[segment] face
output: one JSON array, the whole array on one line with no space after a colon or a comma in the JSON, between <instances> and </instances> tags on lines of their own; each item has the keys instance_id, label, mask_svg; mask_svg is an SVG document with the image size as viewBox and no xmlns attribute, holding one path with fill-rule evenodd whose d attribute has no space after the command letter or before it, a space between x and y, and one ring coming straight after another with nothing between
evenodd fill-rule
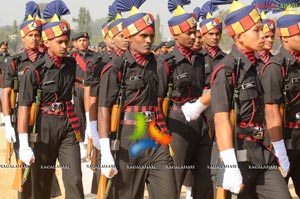
<instances>
[{"instance_id":1,"label":"face","mask_svg":"<svg viewBox=\"0 0 300 199\"><path fill-rule=\"evenodd\" d=\"M57 37L53 39L45 41L44 43L46 47L47 47L49 52L55 56L60 57L64 57L67 51L69 40L68 36L67 35L63 35L58 37Z\"/></svg>"},{"instance_id":2,"label":"face","mask_svg":"<svg viewBox=\"0 0 300 199\"><path fill-rule=\"evenodd\" d=\"M153 31L149 30L147 28L143 30L132 36L128 38L130 45L131 48L135 51L142 54L147 54L150 52L152 44L154 40L154 36L155 34Z\"/></svg>"},{"instance_id":3,"label":"face","mask_svg":"<svg viewBox=\"0 0 300 199\"><path fill-rule=\"evenodd\" d=\"M88 39L86 38L79 38L78 40L77 38L77 42L76 40L78 50L84 51L87 50L90 43Z\"/></svg>"},{"instance_id":4,"label":"face","mask_svg":"<svg viewBox=\"0 0 300 199\"><path fill-rule=\"evenodd\" d=\"M112 40L112 39L109 38L109 36L106 36L104 40L105 43L108 50L110 50L114 49L115 44L114 43Z\"/></svg>"},{"instance_id":5,"label":"face","mask_svg":"<svg viewBox=\"0 0 300 199\"><path fill-rule=\"evenodd\" d=\"M264 35L262 31L263 26L261 22L255 24L252 28L243 33L236 35L237 39L237 43L236 43L240 49L245 50L256 51L260 51L263 49L264 43Z\"/></svg>"},{"instance_id":6,"label":"face","mask_svg":"<svg viewBox=\"0 0 300 199\"><path fill-rule=\"evenodd\" d=\"M196 31L196 34L195 41L192 48L195 49L200 49L201 48L203 43L202 36L201 32L200 31Z\"/></svg>"},{"instance_id":7,"label":"face","mask_svg":"<svg viewBox=\"0 0 300 199\"><path fill-rule=\"evenodd\" d=\"M270 31L266 33L264 33L265 42L264 43L263 50L268 50L269 52L272 48L274 43L275 38L275 34L271 31Z\"/></svg>"},{"instance_id":8,"label":"face","mask_svg":"<svg viewBox=\"0 0 300 199\"><path fill-rule=\"evenodd\" d=\"M188 48L192 48L193 45L195 41L196 33L196 27L193 28L185 32L178 35L175 35L174 37L176 44L181 46L184 47Z\"/></svg>"},{"instance_id":9,"label":"face","mask_svg":"<svg viewBox=\"0 0 300 199\"><path fill-rule=\"evenodd\" d=\"M116 35L113 39L113 41L115 48L125 51L129 46L129 42L128 39L123 37L123 33L121 31L120 33Z\"/></svg>"},{"instance_id":10,"label":"face","mask_svg":"<svg viewBox=\"0 0 300 199\"><path fill-rule=\"evenodd\" d=\"M7 50L8 46L6 44L2 44L0 48L0 52L7 52Z\"/></svg>"},{"instance_id":11,"label":"face","mask_svg":"<svg viewBox=\"0 0 300 199\"><path fill-rule=\"evenodd\" d=\"M30 49L37 49L39 47L41 39L40 33L36 30L30 32L23 38L22 39L22 40L24 44L25 48Z\"/></svg>"},{"instance_id":12,"label":"face","mask_svg":"<svg viewBox=\"0 0 300 199\"><path fill-rule=\"evenodd\" d=\"M203 36L203 40L205 44L211 47L217 47L219 44L221 40L221 33L218 29L214 28L213 29L209 31L205 34Z\"/></svg>"},{"instance_id":13,"label":"face","mask_svg":"<svg viewBox=\"0 0 300 199\"><path fill-rule=\"evenodd\" d=\"M288 51L294 52L296 53L300 53L300 44L299 46L300 38L300 33L298 34L293 36L287 37L283 37L281 38L282 40L283 47Z\"/></svg>"},{"instance_id":14,"label":"face","mask_svg":"<svg viewBox=\"0 0 300 199\"><path fill-rule=\"evenodd\" d=\"M168 53L168 50L166 46L165 45L160 48L160 52L161 54L165 54Z\"/></svg>"}]
</instances>

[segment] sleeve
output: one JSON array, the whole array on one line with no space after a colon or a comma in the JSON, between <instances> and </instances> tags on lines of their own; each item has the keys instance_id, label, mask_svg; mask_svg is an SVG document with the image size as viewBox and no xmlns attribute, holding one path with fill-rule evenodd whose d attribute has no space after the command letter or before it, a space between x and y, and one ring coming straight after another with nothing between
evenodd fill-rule
<instances>
[{"instance_id":1,"label":"sleeve","mask_svg":"<svg viewBox=\"0 0 300 199\"><path fill-rule=\"evenodd\" d=\"M158 97L165 97L167 93L168 85L168 79L164 63L159 61L158 64L157 70L158 80Z\"/></svg>"},{"instance_id":2,"label":"sleeve","mask_svg":"<svg viewBox=\"0 0 300 199\"><path fill-rule=\"evenodd\" d=\"M14 72L11 62L14 60L10 59L9 59L4 66L3 83L3 88L13 88L14 76L15 70Z\"/></svg>"},{"instance_id":3,"label":"sleeve","mask_svg":"<svg viewBox=\"0 0 300 199\"><path fill-rule=\"evenodd\" d=\"M115 67L110 63L106 65L103 70L104 71L106 71L101 74L101 84L100 82L98 105L100 107L110 107L114 105L115 104L119 89L119 80L118 76L119 68Z\"/></svg>"},{"instance_id":4,"label":"sleeve","mask_svg":"<svg viewBox=\"0 0 300 199\"><path fill-rule=\"evenodd\" d=\"M19 105L22 106L30 106L35 100L36 93L37 89L37 78L36 73L34 68L30 68L25 71L24 72L23 76L21 79L19 90Z\"/></svg>"},{"instance_id":5,"label":"sleeve","mask_svg":"<svg viewBox=\"0 0 300 199\"><path fill-rule=\"evenodd\" d=\"M233 91L232 86L227 77L226 78L225 70L221 69L217 74L214 81L213 85L211 89L211 105L213 113L222 112L229 112L232 106L232 101Z\"/></svg>"},{"instance_id":6,"label":"sleeve","mask_svg":"<svg viewBox=\"0 0 300 199\"><path fill-rule=\"evenodd\" d=\"M277 64L269 64L271 65L267 66L262 74L261 81L263 87L264 95L264 101L266 104L271 103L280 104L282 100L282 97L283 79L281 70L281 66Z\"/></svg>"}]
</instances>

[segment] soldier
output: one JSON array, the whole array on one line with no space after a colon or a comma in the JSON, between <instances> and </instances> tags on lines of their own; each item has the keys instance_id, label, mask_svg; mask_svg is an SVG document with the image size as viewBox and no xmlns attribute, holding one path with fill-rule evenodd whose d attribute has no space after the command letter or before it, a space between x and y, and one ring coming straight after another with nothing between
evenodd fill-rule
<instances>
[{"instance_id":1,"label":"soldier","mask_svg":"<svg viewBox=\"0 0 300 199\"><path fill-rule=\"evenodd\" d=\"M170 96L170 108L169 117L166 117L168 128L172 133L172 138L171 146L174 152L174 164L183 169L175 169L176 182L178 191L178 198L180 195L181 187L183 183L187 170L191 169L193 176L192 194L193 198L212 198L212 185L210 173L206 166L210 164L211 143L207 131L207 127L202 115L198 120L190 122L184 119L184 115L181 109L182 105L201 96L204 86L204 56L191 50L195 41L196 31L196 21L194 14L185 12L179 4L184 4L184 1L169 1L169 11L177 14L168 21L170 31L175 41L175 47L173 52L166 55L159 61L158 72L159 83L158 98L159 103L163 110L169 111L169 107L164 107L163 100L165 97ZM168 84L173 84L172 91L170 95Z\"/></svg>"},{"instance_id":2,"label":"soldier","mask_svg":"<svg viewBox=\"0 0 300 199\"><path fill-rule=\"evenodd\" d=\"M168 53L172 52L174 49L175 45L175 41L173 40L169 40L171 41L167 42L166 47L168 49Z\"/></svg>"},{"instance_id":3,"label":"soldier","mask_svg":"<svg viewBox=\"0 0 300 199\"><path fill-rule=\"evenodd\" d=\"M44 43L48 50L46 54L34 63L24 73L20 86L19 93L18 128L20 144L19 151L19 158L27 165L31 165L31 172L33 191L33 198L50 198L51 187L53 175L55 171L57 157L61 166L66 198L84 198L83 192L79 145L77 139L80 141L79 123L71 102L72 96L72 90L75 81L76 63L73 58L65 56L68 45L70 34L69 24L65 21L60 21L61 16L69 13L68 7L61 1L52 1L45 7L43 15L46 20L51 18L51 22L43 26L42 33ZM30 107L35 100L36 102L36 107L39 113L36 118L37 139L34 145L34 149L30 148L28 142L28 133L29 115ZM59 8L54 11L53 8Z\"/></svg>"},{"instance_id":4,"label":"soldier","mask_svg":"<svg viewBox=\"0 0 300 199\"><path fill-rule=\"evenodd\" d=\"M96 53L88 49L89 43L90 45L89 38L89 34L86 32L78 32L74 37L77 47L77 51L75 51L71 54L75 59L77 63L76 74L76 82L74 92L74 97L73 97L76 116L77 114L81 125L80 129L81 135L83 142L80 142L80 146L81 160L85 161L87 151L87 146L88 140L91 136L90 129L90 118L89 114L90 104L90 88L89 81L87 81L85 73L86 73L89 63L98 57Z\"/></svg>"},{"instance_id":5,"label":"soldier","mask_svg":"<svg viewBox=\"0 0 300 199\"><path fill-rule=\"evenodd\" d=\"M156 144L150 137L149 133L154 131L150 124L158 125L160 129L154 128L170 140L170 136L165 134L166 127L157 104L157 90L158 86L157 77L157 64L153 54L149 53L154 39L154 19L152 15L148 13L142 13L136 9L141 5L143 1L118 1L117 9L121 11L129 11L131 8L131 15L122 22L122 27L123 37L128 39L130 46L123 56L115 58L106 66L107 69L102 71L99 98L98 118L101 153L101 173L108 178L112 178L113 187L112 198L143 198L144 192L144 186L146 182L150 198L166 198L171 199L177 196L174 173L172 169L168 169L172 164L172 160L169 154L168 145L162 144ZM124 98L118 98L121 104L122 116L119 128L119 133L111 134L110 136L120 137L116 140L112 139L114 143L120 140L120 146L112 149L118 149L115 161L111 153L109 133L111 128L111 110L116 101L119 88L124 89ZM135 114L141 114L142 118L142 128L147 127L141 137L143 140L136 141L128 138L135 129ZM141 146L140 154L132 148L135 146ZM157 148L147 147L144 145L145 141L149 144L153 144ZM123 75L119 78L120 71Z\"/></svg>"},{"instance_id":6,"label":"soldier","mask_svg":"<svg viewBox=\"0 0 300 199\"><path fill-rule=\"evenodd\" d=\"M102 41L98 43L98 51L99 53L103 53L105 51L106 45L104 41Z\"/></svg>"},{"instance_id":7,"label":"soldier","mask_svg":"<svg viewBox=\"0 0 300 199\"><path fill-rule=\"evenodd\" d=\"M296 193L300 198L300 173L298 168L300 163L300 132L299 128L300 120L299 92L300 88L299 84L300 68L300 61L299 57L300 53L300 49L298 44L300 40L300 28L294 28L300 21L300 14L294 10L287 9L284 13L284 15L278 18L276 33L280 38L282 45L278 54L270 58L269 62L260 71L264 92L266 119L268 129L271 135L273 134L276 140L272 142L274 148L282 169L283 176L286 177L286 183L291 178L294 184Z\"/></svg>"},{"instance_id":8,"label":"soldier","mask_svg":"<svg viewBox=\"0 0 300 199\"><path fill-rule=\"evenodd\" d=\"M17 161L19 158L18 156L19 152L19 143L18 134L16 134L17 120L17 112L18 106L17 97L22 76L25 68L30 66L44 55L38 49L40 45L42 27L43 21L39 17L39 10L38 5L34 2L28 2L26 5L25 21L20 25L20 33L25 47L23 52L19 54L13 56L8 60L6 66L5 64L3 91L3 111L4 115L5 127L6 138L8 142L15 142L13 144L16 157ZM60 196L61 194L56 175L54 175L52 186L51 196L54 197ZM22 193L22 198L28 197L31 192L30 180L27 181L23 189L25 190ZM12 103L11 99L12 97L15 97ZM21 195L19 192L19 198ZM14 126L13 128L12 123Z\"/></svg>"},{"instance_id":9,"label":"soldier","mask_svg":"<svg viewBox=\"0 0 300 199\"><path fill-rule=\"evenodd\" d=\"M3 72L5 63L7 62L7 58L11 56L8 52L8 43L7 41L4 41L0 42L0 66L1 72Z\"/></svg>"},{"instance_id":10,"label":"soldier","mask_svg":"<svg viewBox=\"0 0 300 199\"><path fill-rule=\"evenodd\" d=\"M196 32L195 41L192 48L193 51L198 52L200 53L202 50L203 40L201 30L199 26L199 24L197 21ZM195 9L194 12L195 14Z\"/></svg>"},{"instance_id":11,"label":"soldier","mask_svg":"<svg viewBox=\"0 0 300 199\"><path fill-rule=\"evenodd\" d=\"M237 194L239 198L290 198L289 192L280 173L277 168L277 163L275 158L269 147L270 143L265 139L264 126L264 111L263 90L256 71L257 61L255 57L254 51L262 50L264 43L263 28L258 10L253 5L245 6L244 4L234 1L231 6L229 13L225 19L225 23L228 34L234 39L234 45L230 53L220 63L219 69L212 78L211 84L212 88L211 90L212 110L214 114L214 119L216 132L216 136L220 153L220 157L223 163L224 173L218 175L218 183L225 189ZM274 144L277 140L277 134L269 129L271 140ZM231 124L229 113L231 112L233 106L234 110L233 124ZM279 154L279 159L284 158L284 154ZM277 146L273 145L276 151ZM233 137L235 141L233 145Z\"/></svg>"},{"instance_id":12,"label":"soldier","mask_svg":"<svg viewBox=\"0 0 300 199\"><path fill-rule=\"evenodd\" d=\"M276 27L275 22L274 20L268 19L264 11L262 11L261 14L263 26L263 30L265 41L265 43L262 51L258 51L257 53L260 59L265 63L267 63L272 55L271 52L270 52L273 46L275 39L275 31Z\"/></svg>"}]
</instances>

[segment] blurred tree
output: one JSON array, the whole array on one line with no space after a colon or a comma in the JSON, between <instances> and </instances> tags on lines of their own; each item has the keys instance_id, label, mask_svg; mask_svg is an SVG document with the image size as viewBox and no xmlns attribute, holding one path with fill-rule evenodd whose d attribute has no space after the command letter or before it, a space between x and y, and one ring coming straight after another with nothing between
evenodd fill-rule
<instances>
[{"instance_id":1,"label":"blurred tree","mask_svg":"<svg viewBox=\"0 0 300 199\"><path fill-rule=\"evenodd\" d=\"M159 44L162 40L162 36L161 32L160 28L161 30L160 19L160 15L157 14L155 20L155 37L154 44Z\"/></svg>"},{"instance_id":2,"label":"blurred tree","mask_svg":"<svg viewBox=\"0 0 300 199\"><path fill-rule=\"evenodd\" d=\"M78 18L73 18L72 21L77 23L78 27L77 28L78 32L88 32L90 34L90 38L92 36L91 21L90 11L83 7L80 7L79 12Z\"/></svg>"}]
</instances>

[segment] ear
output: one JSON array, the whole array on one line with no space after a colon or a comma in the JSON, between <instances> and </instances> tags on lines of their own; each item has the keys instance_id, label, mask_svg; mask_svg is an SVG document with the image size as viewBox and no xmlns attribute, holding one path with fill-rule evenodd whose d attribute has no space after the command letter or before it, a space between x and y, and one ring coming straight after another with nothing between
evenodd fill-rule
<instances>
[{"instance_id":1,"label":"ear","mask_svg":"<svg viewBox=\"0 0 300 199\"><path fill-rule=\"evenodd\" d=\"M284 43L288 43L288 41L287 37L281 36L280 38L283 44Z\"/></svg>"},{"instance_id":2,"label":"ear","mask_svg":"<svg viewBox=\"0 0 300 199\"><path fill-rule=\"evenodd\" d=\"M48 40L46 40L45 42L44 40L44 44L48 49L50 46L50 44Z\"/></svg>"}]
</instances>

